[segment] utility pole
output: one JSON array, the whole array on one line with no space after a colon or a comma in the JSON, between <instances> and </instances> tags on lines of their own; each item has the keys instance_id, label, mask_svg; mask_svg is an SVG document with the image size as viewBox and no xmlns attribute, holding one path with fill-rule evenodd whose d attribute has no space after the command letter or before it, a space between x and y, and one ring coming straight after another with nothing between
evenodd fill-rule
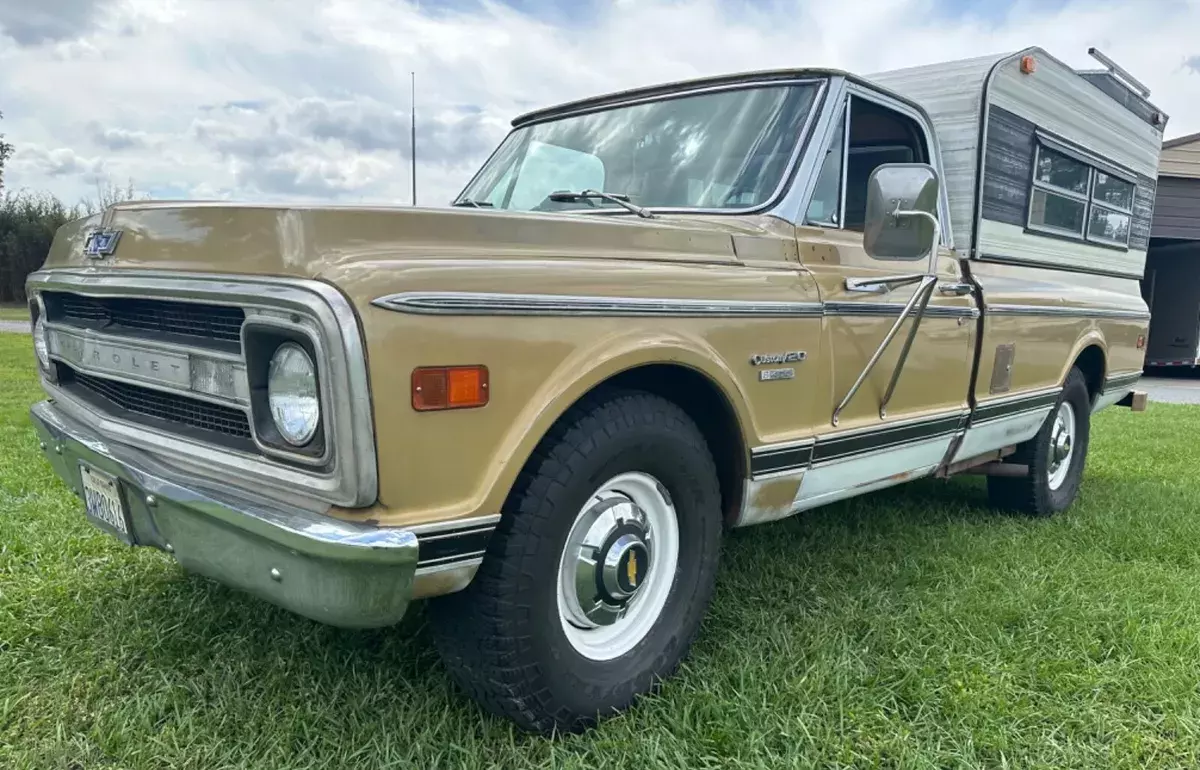
<instances>
[{"instance_id":1,"label":"utility pole","mask_svg":"<svg viewBox=\"0 0 1200 770\"><path fill-rule=\"evenodd\" d=\"M415 102L415 71L410 73L411 77L411 171L412 197L412 206L415 207L417 200L417 183L416 174L417 170L416 149Z\"/></svg>"}]
</instances>

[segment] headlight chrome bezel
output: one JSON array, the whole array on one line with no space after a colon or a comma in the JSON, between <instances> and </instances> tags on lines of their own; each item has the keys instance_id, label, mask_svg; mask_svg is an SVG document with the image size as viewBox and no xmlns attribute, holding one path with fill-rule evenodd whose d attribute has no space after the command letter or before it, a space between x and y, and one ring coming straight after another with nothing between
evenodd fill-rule
<instances>
[{"instance_id":1,"label":"headlight chrome bezel","mask_svg":"<svg viewBox=\"0 0 1200 770\"><path fill-rule=\"evenodd\" d=\"M45 306L40 294L34 294L29 298L28 307L31 317L31 334L34 346L35 357L37 361L41 372L45 375L51 374L55 368L50 355L49 342L49 337L46 326L47 319Z\"/></svg>"},{"instance_id":2,"label":"headlight chrome bezel","mask_svg":"<svg viewBox=\"0 0 1200 770\"><path fill-rule=\"evenodd\" d=\"M308 325L294 317L291 321L276 317L264 318L248 318L242 329L242 343L250 394L250 414L253 440L260 452L267 456L305 466L323 468L331 461L331 442L327 433L329 414L329 396L326 382L322 375L323 354L319 335ZM306 355L314 370L318 403L317 426L312 436L302 445L293 444L285 438L278 428L272 412L269 395L269 376L271 364L279 348L292 343Z\"/></svg>"}]
</instances>

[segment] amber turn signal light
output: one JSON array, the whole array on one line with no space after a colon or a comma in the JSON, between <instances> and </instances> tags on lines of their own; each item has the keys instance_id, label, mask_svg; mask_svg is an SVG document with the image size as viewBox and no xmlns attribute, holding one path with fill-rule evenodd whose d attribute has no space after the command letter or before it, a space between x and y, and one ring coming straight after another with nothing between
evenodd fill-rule
<instances>
[{"instance_id":1,"label":"amber turn signal light","mask_svg":"<svg viewBox=\"0 0 1200 770\"><path fill-rule=\"evenodd\" d=\"M487 404L489 399L488 367L480 365L468 366L434 367L419 367L412 371L412 407L417 411L429 411L481 407Z\"/></svg>"}]
</instances>

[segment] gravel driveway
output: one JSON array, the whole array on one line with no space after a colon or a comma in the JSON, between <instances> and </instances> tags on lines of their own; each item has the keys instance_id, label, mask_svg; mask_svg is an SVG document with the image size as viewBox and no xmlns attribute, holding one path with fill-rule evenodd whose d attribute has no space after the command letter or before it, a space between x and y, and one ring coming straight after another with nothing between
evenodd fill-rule
<instances>
[{"instance_id":1,"label":"gravel driveway","mask_svg":"<svg viewBox=\"0 0 1200 770\"><path fill-rule=\"evenodd\" d=\"M29 334L30 330L29 322L25 321L14 321L0 320L0 332L23 333Z\"/></svg>"}]
</instances>

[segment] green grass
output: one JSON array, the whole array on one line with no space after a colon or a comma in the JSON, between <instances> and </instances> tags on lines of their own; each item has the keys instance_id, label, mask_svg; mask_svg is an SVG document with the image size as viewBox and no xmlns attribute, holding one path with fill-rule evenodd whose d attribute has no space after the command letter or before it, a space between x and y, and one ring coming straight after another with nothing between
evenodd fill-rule
<instances>
[{"instance_id":1,"label":"green grass","mask_svg":"<svg viewBox=\"0 0 1200 770\"><path fill-rule=\"evenodd\" d=\"M823 767L1001 768L1195 767L1200 760L1200 443L1200 409L1155 405L1142 416L1115 409L1097 418L1083 496L1068 514L1045 522L989 513L980 479L919 483L729 536L713 608L687 665L658 695L585 735L556 740L533 739L478 711L451 687L432 650L421 612L394 629L355 633L323 627L181 571L158 551L125 549L84 523L76 501L46 469L27 423L26 409L38 396L27 338L0 334L0 768L517 768L521 767L630 768Z\"/></svg>"},{"instance_id":2,"label":"green grass","mask_svg":"<svg viewBox=\"0 0 1200 770\"><path fill-rule=\"evenodd\" d=\"M28 322L30 318L29 312L27 306L23 304L18 304L0 303L0 320L15 321L23 321Z\"/></svg>"}]
</instances>

